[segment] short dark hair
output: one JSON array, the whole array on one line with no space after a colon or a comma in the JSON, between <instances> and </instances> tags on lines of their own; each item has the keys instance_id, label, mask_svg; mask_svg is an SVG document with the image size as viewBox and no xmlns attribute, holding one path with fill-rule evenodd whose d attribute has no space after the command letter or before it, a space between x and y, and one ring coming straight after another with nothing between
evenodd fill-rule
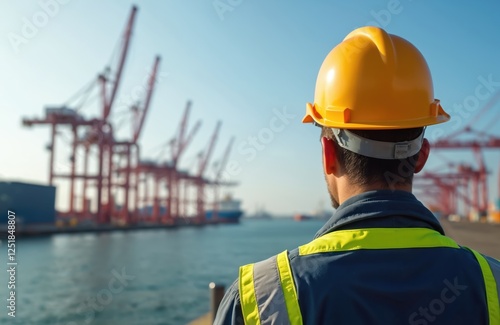
<instances>
[{"instance_id":1,"label":"short dark hair","mask_svg":"<svg viewBox=\"0 0 500 325\"><path fill-rule=\"evenodd\" d=\"M336 149L336 157L343 168L346 174L353 184L358 185L365 185L375 183L385 183L389 189L396 183L412 184L413 177L415 169L415 165L420 154L418 153L411 157L404 159L387 160L363 156L343 148L339 146L336 140L332 129L327 127L322 127L321 137L326 137L334 142ZM379 141L392 142L408 141L416 138L423 132L423 128L416 128L392 130L348 130L358 135L365 138Z\"/></svg>"}]
</instances>

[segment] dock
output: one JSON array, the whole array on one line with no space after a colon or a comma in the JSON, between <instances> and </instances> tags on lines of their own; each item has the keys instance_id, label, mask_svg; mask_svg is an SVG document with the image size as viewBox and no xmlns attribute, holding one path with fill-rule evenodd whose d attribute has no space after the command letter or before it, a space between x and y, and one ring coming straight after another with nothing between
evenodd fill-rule
<instances>
[{"instance_id":1,"label":"dock","mask_svg":"<svg viewBox=\"0 0 500 325\"><path fill-rule=\"evenodd\" d=\"M445 231L446 235L452 238L460 245L468 247L500 260L500 224L473 222L452 222L445 220L441 220L441 223Z\"/></svg>"}]
</instances>

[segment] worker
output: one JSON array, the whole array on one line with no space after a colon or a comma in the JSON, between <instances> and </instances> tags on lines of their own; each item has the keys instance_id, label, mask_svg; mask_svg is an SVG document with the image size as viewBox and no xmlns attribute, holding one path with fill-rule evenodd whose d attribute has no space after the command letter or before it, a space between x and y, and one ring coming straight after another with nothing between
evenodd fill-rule
<instances>
[{"instance_id":1,"label":"worker","mask_svg":"<svg viewBox=\"0 0 500 325\"><path fill-rule=\"evenodd\" d=\"M285 251L264 261L243 266L239 269L239 278L229 289L220 305L215 324L412 324L500 324L499 290L500 286L500 261L460 245L446 235L438 220L412 193L412 176L422 170L429 155L430 145L424 135L425 127L449 121L450 117L435 98L431 76L426 61L416 47L406 40L376 27L363 27L353 31L325 57L317 78L314 103L307 103L304 123L312 123L321 128L321 135L323 167L329 193L336 212L320 230L312 241L289 252Z\"/></svg>"}]
</instances>

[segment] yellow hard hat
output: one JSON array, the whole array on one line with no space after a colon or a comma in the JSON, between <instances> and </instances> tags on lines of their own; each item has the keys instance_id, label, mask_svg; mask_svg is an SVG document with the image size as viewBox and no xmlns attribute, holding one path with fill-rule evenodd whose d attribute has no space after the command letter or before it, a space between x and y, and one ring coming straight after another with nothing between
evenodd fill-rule
<instances>
[{"instance_id":1,"label":"yellow hard hat","mask_svg":"<svg viewBox=\"0 0 500 325\"><path fill-rule=\"evenodd\" d=\"M353 31L327 55L321 67L317 78L314 103L308 103L303 123L316 123L323 126L341 129L357 129L372 130L416 128L446 122L451 118L441 107L439 100L435 99L430 71L424 58L417 48L403 38L390 34L378 27L363 27Z\"/></svg>"}]
</instances>

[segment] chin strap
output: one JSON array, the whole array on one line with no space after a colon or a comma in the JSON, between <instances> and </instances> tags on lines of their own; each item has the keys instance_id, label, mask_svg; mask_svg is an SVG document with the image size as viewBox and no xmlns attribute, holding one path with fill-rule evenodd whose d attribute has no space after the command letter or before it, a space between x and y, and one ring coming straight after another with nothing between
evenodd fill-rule
<instances>
[{"instance_id":1,"label":"chin strap","mask_svg":"<svg viewBox=\"0 0 500 325\"><path fill-rule=\"evenodd\" d=\"M397 159L406 159L418 153L421 149L424 137L425 127L420 136L413 140L401 142L384 142L365 138L358 135L345 129L332 128L335 137L339 146L357 154L364 156L380 159L394 160Z\"/></svg>"}]
</instances>

